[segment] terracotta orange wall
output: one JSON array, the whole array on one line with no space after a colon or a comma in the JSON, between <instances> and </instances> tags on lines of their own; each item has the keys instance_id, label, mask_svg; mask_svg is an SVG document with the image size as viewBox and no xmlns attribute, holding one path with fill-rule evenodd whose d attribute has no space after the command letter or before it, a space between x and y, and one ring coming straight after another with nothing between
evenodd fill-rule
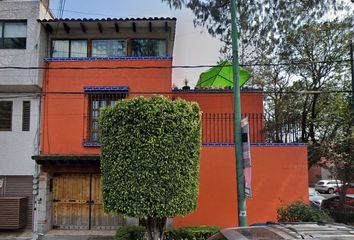
<instances>
[{"instance_id":1,"label":"terracotta orange wall","mask_svg":"<svg viewBox=\"0 0 354 240\"><path fill-rule=\"evenodd\" d=\"M248 222L250 224L269 221L276 221L276 209L283 203L287 203L301 199L308 202L307 150L305 146L251 146L252 166L252 184L253 198L247 200ZM234 151L234 147L203 147L201 152L200 171L200 181L199 196L197 210L193 213L184 217L178 217L174 219L174 227L184 226L207 225L216 225L222 227L229 227L237 225L237 205Z\"/></svg>"},{"instance_id":2,"label":"terracotta orange wall","mask_svg":"<svg viewBox=\"0 0 354 240\"><path fill-rule=\"evenodd\" d=\"M174 93L173 96L175 97L179 97L186 100L199 102L198 103L203 112L214 113L233 113L233 93L222 93L218 92L208 93L196 93L190 92L192 93ZM263 94L258 92L241 92L241 109L242 113L263 113Z\"/></svg>"},{"instance_id":3,"label":"terracotta orange wall","mask_svg":"<svg viewBox=\"0 0 354 240\"><path fill-rule=\"evenodd\" d=\"M87 114L88 104L84 94L48 94L43 96L42 123L43 121L42 135L42 154L95 154L100 152L100 148L92 148L82 147L82 143L86 135L87 123ZM83 92L84 86L129 86L129 92L147 92L146 95L151 96L148 92L171 92L171 68L165 69L122 69L106 70L100 69L78 70L47 70L44 79L44 92ZM48 67L128 67L151 66L172 66L172 60L112 60L108 61L100 60L98 61L82 61L48 62ZM135 95L130 93L129 98Z\"/></svg>"}]
</instances>

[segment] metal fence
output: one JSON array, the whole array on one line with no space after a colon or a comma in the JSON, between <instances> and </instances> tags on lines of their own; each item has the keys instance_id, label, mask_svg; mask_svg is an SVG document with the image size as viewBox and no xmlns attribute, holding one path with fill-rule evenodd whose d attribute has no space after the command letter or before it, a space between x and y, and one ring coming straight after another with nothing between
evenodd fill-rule
<instances>
[{"instance_id":1,"label":"metal fence","mask_svg":"<svg viewBox=\"0 0 354 240\"><path fill-rule=\"evenodd\" d=\"M242 113L242 118L248 117L250 132L250 139L251 143L290 143L299 142L301 134L299 124L295 122L277 122L270 117L266 117L261 113ZM202 118L202 140L203 144L234 144L234 117L233 113L203 113Z\"/></svg>"}]
</instances>

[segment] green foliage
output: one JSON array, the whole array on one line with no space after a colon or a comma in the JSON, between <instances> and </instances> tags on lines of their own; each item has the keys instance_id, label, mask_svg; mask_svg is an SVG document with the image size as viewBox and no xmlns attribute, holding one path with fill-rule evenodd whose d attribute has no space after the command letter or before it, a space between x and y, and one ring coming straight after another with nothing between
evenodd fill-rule
<instances>
[{"instance_id":1,"label":"green foliage","mask_svg":"<svg viewBox=\"0 0 354 240\"><path fill-rule=\"evenodd\" d=\"M205 240L219 231L219 227L209 226L197 226L193 227L184 227L173 229L166 231L164 236L164 240ZM116 240L146 240L145 228L140 226L126 226L124 227L120 227L117 231L116 236Z\"/></svg>"},{"instance_id":2,"label":"green foliage","mask_svg":"<svg viewBox=\"0 0 354 240\"><path fill-rule=\"evenodd\" d=\"M146 230L144 227L140 226L121 226L123 227L119 227L116 233L115 239L118 240L145 240Z\"/></svg>"},{"instance_id":3,"label":"green foliage","mask_svg":"<svg viewBox=\"0 0 354 240\"><path fill-rule=\"evenodd\" d=\"M194 227L183 227L172 230L166 231L164 239L167 240L205 240L209 238L211 236L215 234L219 231L219 228L214 226L196 226Z\"/></svg>"},{"instance_id":4,"label":"green foliage","mask_svg":"<svg viewBox=\"0 0 354 240\"><path fill-rule=\"evenodd\" d=\"M115 105L101 110L99 119L100 133L100 139L102 147L101 162L104 207L106 212L122 213L126 215L143 219L172 217L178 215L184 215L195 210L198 196L199 178L199 156L201 145L201 114L198 104L179 99L172 101L164 97L157 96L149 98L140 97L120 101Z\"/></svg>"},{"instance_id":5,"label":"green foliage","mask_svg":"<svg viewBox=\"0 0 354 240\"><path fill-rule=\"evenodd\" d=\"M285 205L277 209L277 218L279 222L320 222L318 221L327 222L332 221L330 217L323 211L322 210L310 205L308 205L301 201L297 201L290 204Z\"/></svg>"},{"instance_id":6,"label":"green foliage","mask_svg":"<svg viewBox=\"0 0 354 240\"><path fill-rule=\"evenodd\" d=\"M323 143L321 147L321 153L324 159L319 165L328 169L331 173L334 178L340 180L344 183L339 189L338 193L339 193L340 205L341 207L345 200L346 191L349 187L350 183L354 182L354 126L350 127L351 122L346 125L343 123L343 127L347 126L347 129L338 130L337 129L338 133L330 139Z\"/></svg>"},{"instance_id":7,"label":"green foliage","mask_svg":"<svg viewBox=\"0 0 354 240\"><path fill-rule=\"evenodd\" d=\"M257 48L261 45L266 44L271 48L276 51L275 45L281 43L287 33L292 32L297 28L307 24L312 24L322 21L332 14L338 13L342 16L351 16L352 10L350 1L326 0L297 1L281 0L259 0L255 1L243 0L237 0L237 10L241 61L244 55L248 55L242 51L249 46L253 46ZM225 44L222 51L230 56L231 37L230 0L162 0L162 2L167 2L171 8L180 8L183 6L190 9L195 15L194 21L195 25L206 27L209 34L220 39Z\"/></svg>"}]
</instances>

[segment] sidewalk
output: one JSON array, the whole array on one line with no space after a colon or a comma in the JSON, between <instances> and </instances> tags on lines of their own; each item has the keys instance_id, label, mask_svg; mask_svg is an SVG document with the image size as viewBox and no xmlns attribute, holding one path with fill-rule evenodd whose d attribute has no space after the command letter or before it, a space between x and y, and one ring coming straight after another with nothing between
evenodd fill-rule
<instances>
[{"instance_id":1,"label":"sidewalk","mask_svg":"<svg viewBox=\"0 0 354 240\"><path fill-rule=\"evenodd\" d=\"M46 240L97 240L113 240L116 232L115 230L111 231L104 230L51 230L41 239Z\"/></svg>"},{"instance_id":2,"label":"sidewalk","mask_svg":"<svg viewBox=\"0 0 354 240\"><path fill-rule=\"evenodd\" d=\"M114 240L115 231L96 231L66 230L52 230L43 236L39 236L38 240ZM16 232L0 231L0 240L35 240L33 232Z\"/></svg>"},{"instance_id":3,"label":"sidewalk","mask_svg":"<svg viewBox=\"0 0 354 240\"><path fill-rule=\"evenodd\" d=\"M21 232L13 231L5 231L1 230L0 233L0 240L31 240L33 236L33 232L31 231L25 231Z\"/></svg>"}]
</instances>

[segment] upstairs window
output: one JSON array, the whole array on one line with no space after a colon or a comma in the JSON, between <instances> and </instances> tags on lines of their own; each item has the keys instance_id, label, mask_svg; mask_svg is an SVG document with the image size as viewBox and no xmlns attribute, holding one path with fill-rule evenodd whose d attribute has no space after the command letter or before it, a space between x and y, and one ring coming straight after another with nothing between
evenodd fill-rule
<instances>
[{"instance_id":1,"label":"upstairs window","mask_svg":"<svg viewBox=\"0 0 354 240\"><path fill-rule=\"evenodd\" d=\"M82 57L86 57L88 56L87 45L87 40L53 40L52 43L52 57L61 57L65 58Z\"/></svg>"},{"instance_id":2,"label":"upstairs window","mask_svg":"<svg viewBox=\"0 0 354 240\"><path fill-rule=\"evenodd\" d=\"M127 45L125 40L111 39L113 40L92 40L92 57L109 57L126 56L127 54L127 49L126 45Z\"/></svg>"},{"instance_id":3,"label":"upstairs window","mask_svg":"<svg viewBox=\"0 0 354 240\"><path fill-rule=\"evenodd\" d=\"M133 39L132 42L132 56L136 57L145 56L151 57L154 56L160 57L167 56L167 47L166 40L158 39Z\"/></svg>"},{"instance_id":4,"label":"upstairs window","mask_svg":"<svg viewBox=\"0 0 354 240\"><path fill-rule=\"evenodd\" d=\"M0 49L26 49L27 24L27 22L25 21L1 21L0 19Z\"/></svg>"},{"instance_id":5,"label":"upstairs window","mask_svg":"<svg viewBox=\"0 0 354 240\"><path fill-rule=\"evenodd\" d=\"M13 102L11 101L0 101L0 131L11 131L12 129L12 118Z\"/></svg>"},{"instance_id":6,"label":"upstairs window","mask_svg":"<svg viewBox=\"0 0 354 240\"><path fill-rule=\"evenodd\" d=\"M98 116L100 108L114 105L118 101L126 98L128 91L128 87L86 87L84 90L88 97L89 107L88 128L88 132L86 142L99 142Z\"/></svg>"}]
</instances>

